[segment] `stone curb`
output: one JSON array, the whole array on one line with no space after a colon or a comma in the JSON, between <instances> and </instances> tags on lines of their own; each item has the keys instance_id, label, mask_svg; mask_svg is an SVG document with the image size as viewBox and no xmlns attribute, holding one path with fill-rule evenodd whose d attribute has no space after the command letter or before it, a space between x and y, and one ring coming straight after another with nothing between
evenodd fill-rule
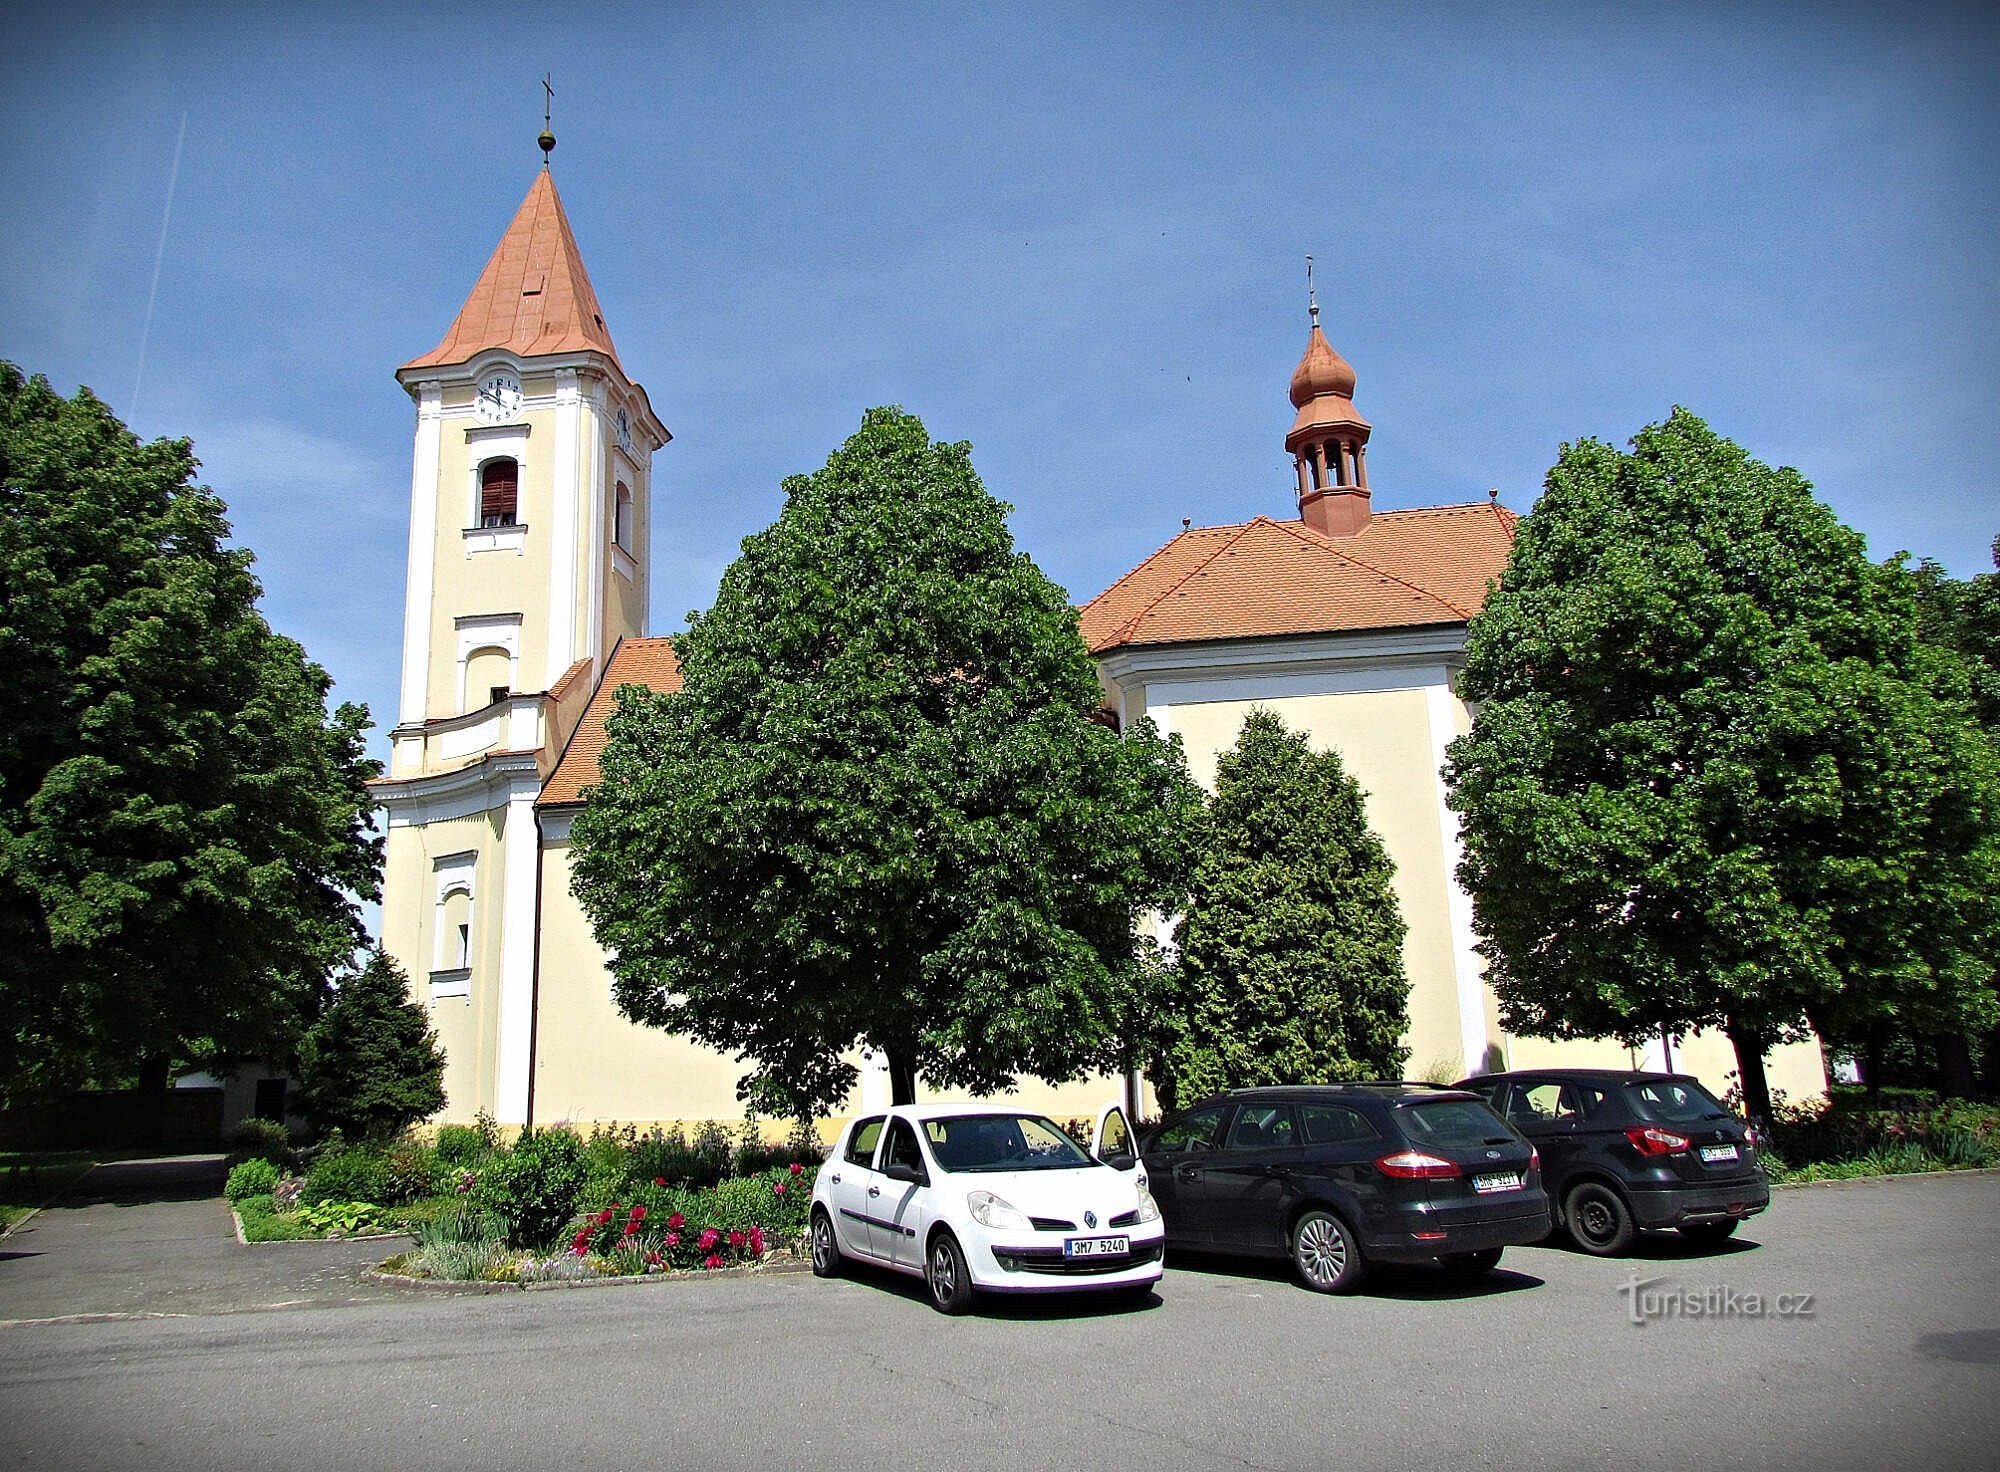
<instances>
[{"instance_id":1,"label":"stone curb","mask_svg":"<svg viewBox=\"0 0 2000 1472\"><path fill-rule=\"evenodd\" d=\"M699 1281L730 1278L794 1275L810 1271L809 1261L781 1261L711 1270L584 1278L573 1280L549 1280L530 1282L457 1282L414 1277L373 1268L362 1271L361 1280L426 1291L468 1294L485 1294L526 1291L530 1292Z\"/></svg>"},{"instance_id":2,"label":"stone curb","mask_svg":"<svg viewBox=\"0 0 2000 1472\"><path fill-rule=\"evenodd\" d=\"M1931 1180L1945 1178L2000 1175L2000 1167L1985 1167L1894 1173L1809 1181L1772 1183L1772 1191L1870 1185L1885 1183Z\"/></svg>"}]
</instances>

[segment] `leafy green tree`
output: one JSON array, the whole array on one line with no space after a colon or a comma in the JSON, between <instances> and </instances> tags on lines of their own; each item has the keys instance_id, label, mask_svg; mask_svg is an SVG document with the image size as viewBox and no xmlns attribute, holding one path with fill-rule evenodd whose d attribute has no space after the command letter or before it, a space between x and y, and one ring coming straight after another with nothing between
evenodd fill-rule
<instances>
[{"instance_id":1,"label":"leafy green tree","mask_svg":"<svg viewBox=\"0 0 2000 1472\"><path fill-rule=\"evenodd\" d=\"M328 978L364 938L355 899L375 896L380 857L365 783L378 769L362 752L368 713L351 704L327 714L328 675L260 617L249 552L229 546L223 502L192 479L197 464L187 441L140 442L86 389L70 399L0 363L0 687L8 691L8 719L0 724L0 1096L12 1097L140 1071L142 1083L164 1089L171 1057L285 1056L322 1007Z\"/></svg>"},{"instance_id":2,"label":"leafy green tree","mask_svg":"<svg viewBox=\"0 0 2000 1472\"><path fill-rule=\"evenodd\" d=\"M350 1137L384 1139L443 1108L446 1098L442 1082L446 1060L422 1006L410 998L407 976L377 947L361 967L340 982L334 1001L298 1043L300 1104L322 1130L337 1128Z\"/></svg>"},{"instance_id":3,"label":"leafy green tree","mask_svg":"<svg viewBox=\"0 0 2000 1472\"><path fill-rule=\"evenodd\" d=\"M1275 714L1258 708L1247 717L1234 747L1220 757L1208 829L1195 867L1187 910L1178 928L1180 1005L1173 1011L1155 1077L1170 1108L1222 1089L1402 1076L1409 987L1401 955L1406 926L1391 886L1393 866L1366 818L1363 792L1335 752L1316 753Z\"/></svg>"},{"instance_id":4,"label":"leafy green tree","mask_svg":"<svg viewBox=\"0 0 2000 1472\"><path fill-rule=\"evenodd\" d=\"M1003 506L979 482L966 444L934 443L914 415L880 407L815 475L789 478L779 520L746 540L712 607L675 640L685 687L669 697L627 687L610 722L601 780L573 828L575 888L607 953L624 1013L748 1058L757 1075L745 1082L770 1112L826 1106L852 1085L842 1052L863 1043L886 1053L896 1099L910 1100L918 1075L941 1087L995 1091L1022 1073L1059 1081L1122 1059L1120 1029L1147 1005L1152 977L1134 930L1140 911L1174 908L1199 798L1177 748L1142 721L1121 736L1099 721L1101 693L1066 597L1011 543Z\"/></svg>"},{"instance_id":5,"label":"leafy green tree","mask_svg":"<svg viewBox=\"0 0 2000 1472\"><path fill-rule=\"evenodd\" d=\"M1464 816L1461 879L1473 896L1483 951L1509 1027L1534 1034L1642 1039L1664 1032L1719 1027L1733 1040L1748 1109L1769 1115L1763 1054L1810 1024L1837 1034L1897 1015L1929 1028L1979 1019L1992 1004L1984 982L2000 926L1994 749L1966 715L1964 667L1921 638L1907 578L1876 567L1795 471L1764 466L1682 409L1620 450L1591 439L1565 446L1532 513L1524 520L1502 581L1470 628L1462 693L1481 704L1474 727L1450 752L1451 803Z\"/></svg>"}]
</instances>

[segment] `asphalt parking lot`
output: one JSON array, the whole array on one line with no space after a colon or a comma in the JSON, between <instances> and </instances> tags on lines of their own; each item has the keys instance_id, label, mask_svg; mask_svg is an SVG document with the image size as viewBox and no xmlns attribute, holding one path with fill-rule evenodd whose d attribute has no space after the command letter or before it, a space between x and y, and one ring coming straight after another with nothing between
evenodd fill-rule
<instances>
[{"instance_id":1,"label":"asphalt parking lot","mask_svg":"<svg viewBox=\"0 0 2000 1472\"><path fill-rule=\"evenodd\" d=\"M481 1297L418 1296L158 1318L0 1325L0 1465L152 1469L258 1465L352 1469L736 1467L1102 1468L1536 1467L1991 1468L2000 1438L2000 1176L1989 1173L1786 1191L1723 1252L1691 1252L1668 1239L1637 1261L1600 1261L1557 1246L1512 1249L1491 1282L1468 1291L1414 1269L1382 1276L1360 1297L1329 1299L1295 1288L1281 1272L1177 1261L1150 1306L1104 1311L1082 1302L1004 1302L965 1320L935 1315L914 1281L874 1275L828 1284L800 1275Z\"/></svg>"}]
</instances>

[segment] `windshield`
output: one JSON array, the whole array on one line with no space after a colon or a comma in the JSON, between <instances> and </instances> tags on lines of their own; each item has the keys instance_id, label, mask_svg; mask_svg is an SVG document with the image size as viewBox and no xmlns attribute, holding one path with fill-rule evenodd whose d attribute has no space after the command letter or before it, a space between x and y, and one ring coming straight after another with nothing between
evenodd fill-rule
<instances>
[{"instance_id":1,"label":"windshield","mask_svg":"<svg viewBox=\"0 0 2000 1472\"><path fill-rule=\"evenodd\" d=\"M1661 1079L1627 1085L1624 1093L1639 1118L1658 1123L1688 1124L1729 1117L1726 1110L1700 1085L1689 1079Z\"/></svg>"},{"instance_id":2,"label":"windshield","mask_svg":"<svg viewBox=\"0 0 2000 1472\"><path fill-rule=\"evenodd\" d=\"M1087 1167L1096 1163L1055 1124L1042 1115L1026 1114L986 1114L927 1119L922 1124L934 1159L940 1168L948 1172L1006 1172Z\"/></svg>"}]
</instances>

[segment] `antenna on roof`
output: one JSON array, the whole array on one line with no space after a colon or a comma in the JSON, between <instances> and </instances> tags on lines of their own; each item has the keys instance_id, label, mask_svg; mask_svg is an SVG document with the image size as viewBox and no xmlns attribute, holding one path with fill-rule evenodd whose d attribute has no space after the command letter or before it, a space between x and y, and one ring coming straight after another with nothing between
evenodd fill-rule
<instances>
[{"instance_id":1,"label":"antenna on roof","mask_svg":"<svg viewBox=\"0 0 2000 1472\"><path fill-rule=\"evenodd\" d=\"M545 110L544 127L538 137L538 144L544 154L544 167L548 167L549 157L556 144L556 139L551 129L553 93L550 73L545 73L543 84L545 92Z\"/></svg>"},{"instance_id":2,"label":"antenna on roof","mask_svg":"<svg viewBox=\"0 0 2000 1472\"><path fill-rule=\"evenodd\" d=\"M1318 327L1319 308L1317 304L1314 283L1314 258L1310 253L1305 256L1309 303L1309 310L1313 327Z\"/></svg>"}]
</instances>

